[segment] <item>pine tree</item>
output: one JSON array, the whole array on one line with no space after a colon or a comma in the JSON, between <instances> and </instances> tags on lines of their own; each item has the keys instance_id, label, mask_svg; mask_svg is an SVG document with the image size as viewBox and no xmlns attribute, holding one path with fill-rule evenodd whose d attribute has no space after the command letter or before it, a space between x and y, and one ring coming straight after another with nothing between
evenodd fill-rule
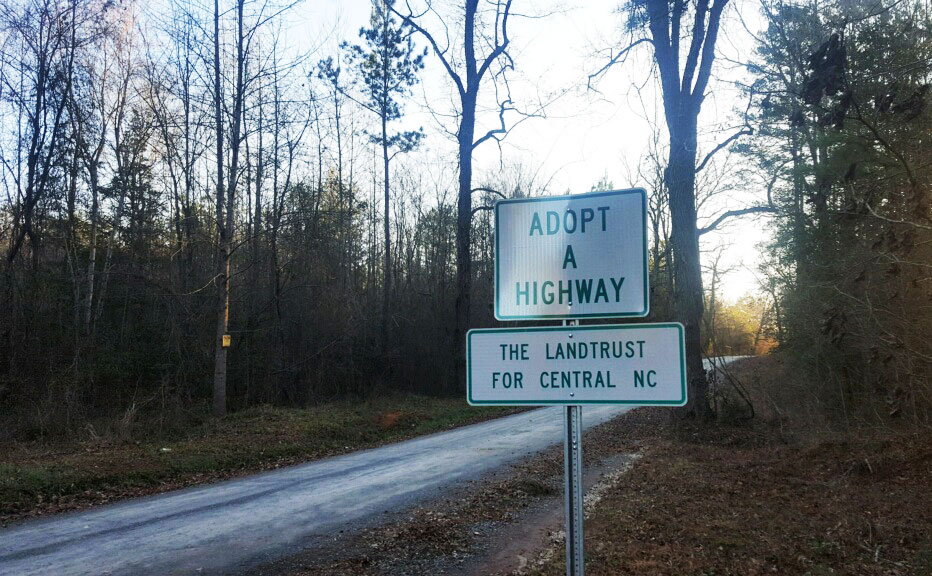
<instances>
[{"instance_id":1,"label":"pine tree","mask_svg":"<svg viewBox=\"0 0 932 576\"><path fill-rule=\"evenodd\" d=\"M373 0L369 26L360 30L359 35L364 43L355 45L343 44L348 53L363 95L359 103L379 117L380 130L369 137L382 148L384 205L383 224L384 238L382 312L380 336L380 348L383 356L388 354L390 293L392 280L391 242L389 221L390 207L390 162L398 154L409 152L418 145L423 135L422 130L390 132L388 124L403 117L402 98L410 93L412 87L419 81L418 72L423 68L426 51L416 51L409 27L398 23L391 13L392 0Z\"/></svg>"}]
</instances>

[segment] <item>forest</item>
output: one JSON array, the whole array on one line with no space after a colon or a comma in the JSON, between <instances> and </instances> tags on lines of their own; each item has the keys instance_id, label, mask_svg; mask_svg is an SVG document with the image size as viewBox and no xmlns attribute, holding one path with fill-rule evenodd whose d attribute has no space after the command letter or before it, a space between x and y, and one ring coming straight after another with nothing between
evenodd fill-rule
<instances>
[{"instance_id":1,"label":"forest","mask_svg":"<svg viewBox=\"0 0 932 576\"><path fill-rule=\"evenodd\" d=\"M72 434L92 421L220 415L262 405L307 406L338 398L406 392L461 396L465 330L493 325L494 222L490 208L497 199L566 193L510 157L496 171L474 169L473 152L505 142L516 123L547 123L545 104L521 110L510 98L509 83L523 63L514 36L531 3L500 0L438 3L373 0L369 20L358 35L339 39L334 55L323 54L323 37L298 50L283 39L301 4L274 0L163 0L150 7L135 0L7 0L0 10L0 439ZM932 425L932 94L932 8L923 0L853 2L626 0L610 15L618 24L610 56L588 72L592 91L638 54L648 58L662 116L629 182L608 182L594 173L589 190L643 186L649 198L650 321L682 321L687 327L694 415L723 410L714 395L741 395L741 383L725 389L695 371L701 355L778 354L807 377L809 400L831 406L838 421ZM723 300L717 253L701 243L709 231L752 216L769 235L759 249L758 290L736 301ZM707 142L698 121L716 72L726 65L740 69L736 130ZM747 202L697 224L697 213L722 187L742 188ZM716 42L741 32L749 34L749 49L740 63L716 55ZM417 127L408 115L427 106L446 126L445 132ZM427 97L421 77L427 67L439 72L449 92Z\"/></svg>"}]
</instances>

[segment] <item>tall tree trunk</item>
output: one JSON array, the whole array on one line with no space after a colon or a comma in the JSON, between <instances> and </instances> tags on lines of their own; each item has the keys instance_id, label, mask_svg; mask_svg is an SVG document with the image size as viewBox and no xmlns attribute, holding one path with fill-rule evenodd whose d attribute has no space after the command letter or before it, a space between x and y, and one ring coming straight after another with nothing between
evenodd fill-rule
<instances>
[{"instance_id":1,"label":"tall tree trunk","mask_svg":"<svg viewBox=\"0 0 932 576\"><path fill-rule=\"evenodd\" d=\"M244 0L236 0L237 10L236 80L234 86L230 152L231 156L230 169L227 180L223 258L225 266L224 277L224 302L222 319L218 314L218 325L222 322L225 334L229 333L230 300L231 296L235 195L239 165L240 150L242 142L242 118L245 95L244 77L246 60L244 48ZM223 377L224 401L226 397L227 351L223 356L224 365L221 372Z\"/></svg>"},{"instance_id":2,"label":"tall tree trunk","mask_svg":"<svg viewBox=\"0 0 932 576\"><path fill-rule=\"evenodd\" d=\"M68 174L68 190L66 203L67 211L67 232L65 240L67 259L72 278L73 298L73 309L74 363L76 371L80 365L79 359L82 340L80 322L81 301L80 284L78 270L77 243L76 234L76 204L78 169L78 154L73 152Z\"/></svg>"},{"instance_id":3,"label":"tall tree trunk","mask_svg":"<svg viewBox=\"0 0 932 576\"><path fill-rule=\"evenodd\" d=\"M345 247L341 247L341 251L345 256L345 260L347 264L345 272L344 286L349 288L350 293L355 293L354 272L354 194L355 196L354 183L355 137L355 117L351 115L350 120L349 142L350 150L347 184L345 192L346 200L346 212L347 216L346 229Z\"/></svg>"},{"instance_id":4,"label":"tall tree trunk","mask_svg":"<svg viewBox=\"0 0 932 576\"><path fill-rule=\"evenodd\" d=\"M456 233L456 286L454 348L455 352L455 376L454 385L464 392L466 379L465 370L465 336L470 327L472 276L471 241L472 199L472 156L475 131L475 117L476 95L468 92L463 98L462 117L458 135L459 169Z\"/></svg>"},{"instance_id":5,"label":"tall tree trunk","mask_svg":"<svg viewBox=\"0 0 932 576\"><path fill-rule=\"evenodd\" d=\"M220 15L219 0L214 0L214 58L213 65L214 81L213 86L216 156L217 185L216 192L216 216L218 232L219 249L216 278L217 290L217 318L215 340L215 361L212 404L214 415L223 415L226 411L226 384L227 350L223 342L223 336L227 333L228 317L228 289L229 256L224 219L224 197L225 189L223 184L224 166L221 82L220 73L220 36L219 21Z\"/></svg>"},{"instance_id":6,"label":"tall tree trunk","mask_svg":"<svg viewBox=\"0 0 932 576\"><path fill-rule=\"evenodd\" d=\"M696 132L697 114L687 113L679 115L680 126L670 126L671 140L667 179L670 195L670 205L672 225L672 241L674 256L674 299L676 315L685 327L686 365L689 382L689 403L686 408L687 413L700 417L708 416L707 385L703 364L700 334L704 308L695 198Z\"/></svg>"},{"instance_id":7,"label":"tall tree trunk","mask_svg":"<svg viewBox=\"0 0 932 576\"><path fill-rule=\"evenodd\" d=\"M472 155L475 148L496 134L505 133L504 124L500 130L492 130L477 141L475 137L475 122L478 93L483 78L498 58L506 58L511 62L508 52L509 41L508 24L512 0L492 2L494 16L494 42L487 43L488 36L482 36L477 30L476 18L479 11L479 0L464 0L463 5L463 56L452 61L431 34L416 22L417 18L413 13L404 16L390 8L427 39L455 85L460 98L460 125L457 131L459 171L456 236L456 279L455 324L453 345L454 385L465 391L465 335L469 328L471 313L472 263L471 259L472 181ZM476 51L476 37L480 37L480 46L489 48L484 57L478 59ZM456 61L461 61L460 73L454 69Z\"/></svg>"},{"instance_id":8,"label":"tall tree trunk","mask_svg":"<svg viewBox=\"0 0 932 576\"><path fill-rule=\"evenodd\" d=\"M261 257L261 238L264 233L262 207L262 187L264 175L264 161L263 124L264 110L260 88L259 95L259 113L257 118L258 128L258 137L255 174L255 200L253 224L253 256L254 282L253 287L257 288L260 281L260 276L263 267L259 265Z\"/></svg>"},{"instance_id":9,"label":"tall tree trunk","mask_svg":"<svg viewBox=\"0 0 932 576\"><path fill-rule=\"evenodd\" d=\"M342 247L346 232L346 218L344 202L343 177L343 156L342 141L341 118L341 104L338 91L334 89L334 106L337 154L337 176L338 230L340 235L340 244ZM347 302L345 280L346 276L345 271L347 264L345 259L345 255L341 250L340 255L339 269L341 286L344 304Z\"/></svg>"},{"instance_id":10,"label":"tall tree trunk","mask_svg":"<svg viewBox=\"0 0 932 576\"><path fill-rule=\"evenodd\" d=\"M99 191L98 172L96 166L91 166L89 172L92 199L90 217L91 225L89 255L88 260L85 323L84 329L86 334L91 334L92 330L92 325L94 294L94 288L96 268L97 241L99 213Z\"/></svg>"},{"instance_id":11,"label":"tall tree trunk","mask_svg":"<svg viewBox=\"0 0 932 576\"><path fill-rule=\"evenodd\" d=\"M670 139L670 147L666 176L670 195L671 231L674 272L674 302L676 317L685 326L686 365L689 384L688 393L689 403L679 414L704 418L710 414L706 375L703 368L700 334L703 310L703 298L696 212L696 198L695 194L698 117L710 76L721 15L729 0L696 0L695 5L682 1L646 0L648 27L660 76L665 118ZM694 22L685 64L680 66L681 23L688 6L692 6Z\"/></svg>"},{"instance_id":12,"label":"tall tree trunk","mask_svg":"<svg viewBox=\"0 0 932 576\"><path fill-rule=\"evenodd\" d=\"M185 280L182 285L183 292L187 292L193 283L194 267L194 256L195 244L193 236L194 228L194 215L192 207L192 199L194 184L194 155L191 149L192 130L190 84L190 53L191 49L186 30L185 45L185 71L182 84L183 90L184 126L184 203L183 207L184 213L184 227L186 251L184 256L185 266Z\"/></svg>"},{"instance_id":13,"label":"tall tree trunk","mask_svg":"<svg viewBox=\"0 0 932 576\"><path fill-rule=\"evenodd\" d=\"M389 344L389 313L391 281L392 283L391 264L390 213L390 181L387 126L387 119L383 113L381 122L382 128L382 134L383 176L384 211L383 220L384 250L382 308L380 346L383 357L387 356Z\"/></svg>"}]
</instances>

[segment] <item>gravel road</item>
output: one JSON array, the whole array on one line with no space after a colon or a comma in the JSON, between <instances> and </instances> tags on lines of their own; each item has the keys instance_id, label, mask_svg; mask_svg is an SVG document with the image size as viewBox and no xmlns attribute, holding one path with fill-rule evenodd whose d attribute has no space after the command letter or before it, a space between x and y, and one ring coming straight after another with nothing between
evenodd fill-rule
<instances>
[{"instance_id":1,"label":"gravel road","mask_svg":"<svg viewBox=\"0 0 932 576\"><path fill-rule=\"evenodd\" d=\"M562 407L549 407L364 451L227 481L21 523L0 531L0 575L115 575L228 573L276 559L303 543L336 530L351 528L376 519L386 511L398 511L440 494L445 490L562 441ZM589 428L624 412L629 408L602 406L584 408L584 424Z\"/></svg>"},{"instance_id":2,"label":"gravel road","mask_svg":"<svg viewBox=\"0 0 932 576\"><path fill-rule=\"evenodd\" d=\"M484 474L563 441L562 407L547 407L378 448L222 482L132 500L73 513L28 521L0 530L0 576L57 575L156 575L230 573L277 559L307 543L341 529L350 529L377 522L385 511L396 512L438 496ZM600 424L631 409L614 406L583 407L583 421L586 428Z\"/></svg>"}]
</instances>

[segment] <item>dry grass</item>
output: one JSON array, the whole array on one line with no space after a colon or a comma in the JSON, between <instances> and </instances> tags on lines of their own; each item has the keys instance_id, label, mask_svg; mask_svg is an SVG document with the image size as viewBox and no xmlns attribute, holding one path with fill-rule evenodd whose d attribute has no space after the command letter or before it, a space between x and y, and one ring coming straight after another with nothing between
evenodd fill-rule
<instances>
[{"instance_id":1,"label":"dry grass","mask_svg":"<svg viewBox=\"0 0 932 576\"><path fill-rule=\"evenodd\" d=\"M208 419L182 432L174 431L169 439L122 440L116 435L99 435L91 429L82 439L0 444L0 525L27 516L73 509L321 458L500 416L512 411L507 409L478 409L471 407L462 399L399 395L356 401L345 401L302 409L262 407L241 412L219 419Z\"/></svg>"},{"instance_id":2,"label":"dry grass","mask_svg":"<svg viewBox=\"0 0 932 576\"><path fill-rule=\"evenodd\" d=\"M602 502L587 524L587 573L593 575L704 575L823 574L932 576L932 436L928 431L881 429L843 430L814 410L804 410L805 399L792 394L800 389L777 357L750 360L735 369L762 408L752 424L705 427L684 424L673 428L661 425L667 419L657 410L641 410L631 417L658 424L631 427L643 442L644 455ZM562 574L565 569L560 555L534 573L540 576Z\"/></svg>"}]
</instances>

